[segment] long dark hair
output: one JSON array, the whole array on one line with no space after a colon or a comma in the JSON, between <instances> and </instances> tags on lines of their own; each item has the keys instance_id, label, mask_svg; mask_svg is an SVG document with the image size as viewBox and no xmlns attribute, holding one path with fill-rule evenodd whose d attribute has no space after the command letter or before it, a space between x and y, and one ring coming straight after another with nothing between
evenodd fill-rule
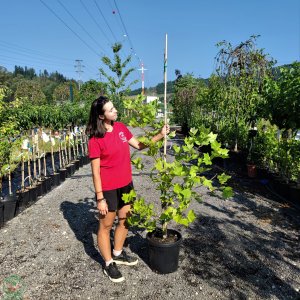
<instances>
[{"instance_id":1,"label":"long dark hair","mask_svg":"<svg viewBox=\"0 0 300 300\"><path fill-rule=\"evenodd\" d=\"M100 115L104 115L104 110L103 108L106 103L110 101L107 97L103 96L101 96L92 102L89 118L89 119L86 130L86 134L91 138L92 137L96 137L100 138L104 137L105 133L106 133L106 129L104 125L104 120L100 119L99 117ZM112 124L113 126L113 121Z\"/></svg>"}]
</instances>

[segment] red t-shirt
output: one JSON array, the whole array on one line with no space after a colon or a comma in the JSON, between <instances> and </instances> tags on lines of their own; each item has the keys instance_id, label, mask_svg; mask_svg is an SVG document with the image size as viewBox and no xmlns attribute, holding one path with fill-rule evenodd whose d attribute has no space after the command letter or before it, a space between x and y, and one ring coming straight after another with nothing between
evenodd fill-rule
<instances>
[{"instance_id":1,"label":"red t-shirt","mask_svg":"<svg viewBox=\"0 0 300 300\"><path fill-rule=\"evenodd\" d=\"M98 138L94 137L90 138L88 143L89 155L90 158L100 158L100 174L102 185L102 190L106 191L123 187L129 184L132 180L132 176L130 155L130 151L128 142L133 136L132 134L124 124L119 122L114 122L113 128L112 132L106 132L103 138Z\"/></svg>"}]
</instances>

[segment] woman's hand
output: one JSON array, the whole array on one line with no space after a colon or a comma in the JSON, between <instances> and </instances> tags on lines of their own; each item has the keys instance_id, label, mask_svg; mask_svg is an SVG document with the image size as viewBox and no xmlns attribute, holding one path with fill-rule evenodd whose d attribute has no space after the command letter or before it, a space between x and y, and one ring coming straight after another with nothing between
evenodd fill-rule
<instances>
[{"instance_id":1,"label":"woman's hand","mask_svg":"<svg viewBox=\"0 0 300 300\"><path fill-rule=\"evenodd\" d=\"M101 215L106 215L108 212L108 206L105 199L98 201L97 202L97 207Z\"/></svg>"},{"instance_id":2,"label":"woman's hand","mask_svg":"<svg viewBox=\"0 0 300 300\"><path fill-rule=\"evenodd\" d=\"M170 131L170 128L168 124L167 124L163 126L161 130L161 133L164 137L167 133L168 135Z\"/></svg>"}]
</instances>

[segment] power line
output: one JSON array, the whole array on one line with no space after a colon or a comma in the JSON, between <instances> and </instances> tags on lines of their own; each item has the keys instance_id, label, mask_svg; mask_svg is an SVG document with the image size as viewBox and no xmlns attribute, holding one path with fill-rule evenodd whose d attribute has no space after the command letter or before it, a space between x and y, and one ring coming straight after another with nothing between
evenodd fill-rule
<instances>
[{"instance_id":1,"label":"power line","mask_svg":"<svg viewBox=\"0 0 300 300\"><path fill-rule=\"evenodd\" d=\"M105 22L108 28L117 43L117 41L118 40L115 35L104 14L102 10L96 1L94 0L94 2L101 16ZM125 52L124 46L120 52L120 56L126 59L127 54ZM124 36L122 37L126 37L126 35L125 34L121 34ZM137 69L135 68L137 67L133 66L132 65L133 69ZM125 39L126 38L124 38L122 42L123 43ZM132 64L132 61L130 61L130 64ZM122 28L121 27L122 32L123 32ZM109 4L111 5L110 2ZM113 8L112 9L113 11Z\"/></svg>"},{"instance_id":2,"label":"power line","mask_svg":"<svg viewBox=\"0 0 300 300\"><path fill-rule=\"evenodd\" d=\"M99 56L99 54L88 44L71 28L52 10L43 0L40 0L44 6L54 14L66 27L75 35L95 54L97 55L95 56Z\"/></svg>"},{"instance_id":3,"label":"power line","mask_svg":"<svg viewBox=\"0 0 300 300\"><path fill-rule=\"evenodd\" d=\"M109 44L111 44L111 42L106 34L98 23L90 12L87 8L85 4L84 4L82 0L80 0L81 3L84 8L89 15L100 30L107 40L108 40Z\"/></svg>"},{"instance_id":4,"label":"power line","mask_svg":"<svg viewBox=\"0 0 300 300\"><path fill-rule=\"evenodd\" d=\"M115 0L114 1L114 3L117 9L119 17L124 28L126 36L127 36L129 43L131 47L131 49L138 60L140 64L141 63L141 59L137 56L135 51L131 40L127 30L124 22L119 9Z\"/></svg>"},{"instance_id":5,"label":"power line","mask_svg":"<svg viewBox=\"0 0 300 300\"><path fill-rule=\"evenodd\" d=\"M33 57L37 60L42 60L44 63L45 61L58 63L58 62L50 58L46 58L40 57L42 58L36 58L36 56L41 56L43 55L40 55L34 54L35 56L31 56L33 55L28 53L21 51L23 50L13 49L14 50L10 49L9 50L9 54L23 55L22 56L22 57L26 56L25 57L33 58ZM0 47L1 49L1 44ZM69 61L71 61L70 59Z\"/></svg>"},{"instance_id":6,"label":"power line","mask_svg":"<svg viewBox=\"0 0 300 300\"><path fill-rule=\"evenodd\" d=\"M72 60L68 58L64 58L60 57L47 53L36 50L31 49L29 48L23 47L19 45L3 41L0 40L0 45L1 47L1 43L4 47L6 47L19 50L20 49L25 53L29 53L41 56L50 57L57 58L55 59L61 60L70 61Z\"/></svg>"},{"instance_id":7,"label":"power line","mask_svg":"<svg viewBox=\"0 0 300 300\"><path fill-rule=\"evenodd\" d=\"M19 45L2 41L0 41L0 57L4 57L3 62L12 62L15 64L24 64L24 65L28 64L35 65L35 69L38 68L45 68L49 66L53 67L58 66L58 68L61 68L62 64L61 62L64 61L63 65L68 67L72 67L75 65L71 62L75 61L73 59L69 59L47 54L40 51L35 50L19 46ZM88 68L90 73L92 74L96 72L97 68L93 71L92 68ZM5 55L7 51L10 55ZM71 70L65 70L69 72Z\"/></svg>"},{"instance_id":8,"label":"power line","mask_svg":"<svg viewBox=\"0 0 300 300\"><path fill-rule=\"evenodd\" d=\"M118 40L114 34L111 28L104 15L102 12L102 11L96 1L94 0L94 2L97 8L105 22L111 33L115 40L116 41Z\"/></svg>"},{"instance_id":9,"label":"power line","mask_svg":"<svg viewBox=\"0 0 300 300\"><path fill-rule=\"evenodd\" d=\"M91 35L76 19L62 3L60 0L57 0L57 1L64 9L69 15L76 23L77 25L81 27L81 28L95 43L96 44L98 45L101 50L102 48L103 53L105 53L105 51L102 47Z\"/></svg>"}]
</instances>

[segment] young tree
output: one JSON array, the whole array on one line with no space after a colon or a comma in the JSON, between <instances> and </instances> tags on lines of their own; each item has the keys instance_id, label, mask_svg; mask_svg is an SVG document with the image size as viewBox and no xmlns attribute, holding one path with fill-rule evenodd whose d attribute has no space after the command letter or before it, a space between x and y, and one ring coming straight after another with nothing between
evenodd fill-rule
<instances>
[{"instance_id":1,"label":"young tree","mask_svg":"<svg viewBox=\"0 0 300 300\"><path fill-rule=\"evenodd\" d=\"M281 129L291 129L295 131L300 128L300 62L296 62L292 64L292 65L280 68L278 78L274 79L273 77L269 76L266 80L264 87L264 96L267 100L266 107L266 117L268 118Z\"/></svg>"},{"instance_id":2,"label":"young tree","mask_svg":"<svg viewBox=\"0 0 300 300\"><path fill-rule=\"evenodd\" d=\"M138 80L135 80L128 84L126 81L128 77L134 70L134 68L125 69L131 60L131 56L128 56L123 62L120 56L120 52L122 48L122 44L116 42L112 47L113 52L114 56L113 62L109 57L105 56L102 57L102 61L109 69L114 75L112 76L105 72L103 68L99 69L101 74L108 80L107 86L111 97L114 102L114 104L121 115L124 111L123 102L123 97L130 92L130 87L134 84L138 82Z\"/></svg>"},{"instance_id":3,"label":"young tree","mask_svg":"<svg viewBox=\"0 0 300 300\"><path fill-rule=\"evenodd\" d=\"M89 105L91 104L91 102L101 95L105 95L107 92L107 84L102 82L98 82L95 80L89 80L82 85L80 90L79 92L79 96L80 100Z\"/></svg>"},{"instance_id":4,"label":"young tree","mask_svg":"<svg viewBox=\"0 0 300 300\"><path fill-rule=\"evenodd\" d=\"M262 84L266 75L271 72L271 68L275 63L267 58L268 55L263 53L263 49L255 49L257 36L252 36L247 41L240 43L237 47L232 47L231 43L223 41L216 45L221 48L216 57L217 67L216 72L224 82L226 88L224 92L223 114L229 118L229 123L234 124L234 151L238 151L238 143L241 125L243 127L257 117L260 112L259 109L263 101L261 94Z\"/></svg>"},{"instance_id":5,"label":"young tree","mask_svg":"<svg viewBox=\"0 0 300 300\"><path fill-rule=\"evenodd\" d=\"M46 98L39 83L33 80L28 80L24 79L18 82L17 82L15 95L15 99L17 98L22 99L26 101L28 101L33 105L38 105L43 104L46 102Z\"/></svg>"},{"instance_id":6,"label":"young tree","mask_svg":"<svg viewBox=\"0 0 300 300\"><path fill-rule=\"evenodd\" d=\"M71 91L72 91L74 99L74 102L77 102L78 98L78 89L76 84L74 81L72 81L68 82L59 84L54 90L53 93L53 98L55 102L61 103L65 102L70 101L71 97Z\"/></svg>"}]
</instances>

